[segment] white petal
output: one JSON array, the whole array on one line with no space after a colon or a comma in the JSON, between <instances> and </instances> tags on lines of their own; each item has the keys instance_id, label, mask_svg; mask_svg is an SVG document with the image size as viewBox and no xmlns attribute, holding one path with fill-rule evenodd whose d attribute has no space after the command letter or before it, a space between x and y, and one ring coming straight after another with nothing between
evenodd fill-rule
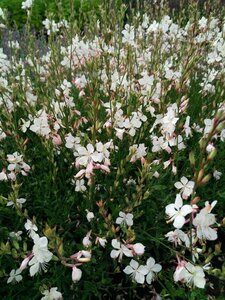
<instances>
[{"instance_id":1,"label":"white petal","mask_svg":"<svg viewBox=\"0 0 225 300\"><path fill-rule=\"evenodd\" d=\"M151 257L147 260L147 262L146 263L149 270L152 269L152 268L155 264L155 259Z\"/></svg>"},{"instance_id":2,"label":"white petal","mask_svg":"<svg viewBox=\"0 0 225 300\"><path fill-rule=\"evenodd\" d=\"M110 257L114 259L118 257L120 253L120 250L112 250L110 254Z\"/></svg>"},{"instance_id":3,"label":"white petal","mask_svg":"<svg viewBox=\"0 0 225 300\"><path fill-rule=\"evenodd\" d=\"M175 209L175 205L174 204L170 204L166 206L165 211L168 216L172 216L176 215L177 211Z\"/></svg>"},{"instance_id":4,"label":"white petal","mask_svg":"<svg viewBox=\"0 0 225 300\"><path fill-rule=\"evenodd\" d=\"M183 188L183 184L182 186L181 182L177 182L173 185L178 189L179 189Z\"/></svg>"},{"instance_id":5,"label":"white petal","mask_svg":"<svg viewBox=\"0 0 225 300\"><path fill-rule=\"evenodd\" d=\"M162 266L159 264L155 264L152 268L151 270L157 273L161 271L162 270Z\"/></svg>"},{"instance_id":6,"label":"white petal","mask_svg":"<svg viewBox=\"0 0 225 300\"><path fill-rule=\"evenodd\" d=\"M146 267L148 266L145 266L141 265L138 269L138 273L139 272L144 275L147 275L149 272L148 268Z\"/></svg>"},{"instance_id":7,"label":"white petal","mask_svg":"<svg viewBox=\"0 0 225 300\"><path fill-rule=\"evenodd\" d=\"M126 268L122 271L128 275L132 274L134 272L133 268L129 267L131 266L126 266Z\"/></svg>"},{"instance_id":8,"label":"white petal","mask_svg":"<svg viewBox=\"0 0 225 300\"><path fill-rule=\"evenodd\" d=\"M192 207L189 205L185 205L180 209L182 210L180 210L182 215L185 216L190 213L192 212Z\"/></svg>"},{"instance_id":9,"label":"white petal","mask_svg":"<svg viewBox=\"0 0 225 300\"><path fill-rule=\"evenodd\" d=\"M135 277L135 281L140 284L143 284L145 279L144 275L138 272L136 272Z\"/></svg>"},{"instance_id":10,"label":"white petal","mask_svg":"<svg viewBox=\"0 0 225 300\"><path fill-rule=\"evenodd\" d=\"M34 276L39 270L39 263L36 263L31 266L29 272L30 270L30 276Z\"/></svg>"},{"instance_id":11,"label":"white petal","mask_svg":"<svg viewBox=\"0 0 225 300\"><path fill-rule=\"evenodd\" d=\"M130 266L134 269L136 270L138 268L139 264L138 262L132 259L130 262Z\"/></svg>"},{"instance_id":12,"label":"white petal","mask_svg":"<svg viewBox=\"0 0 225 300\"><path fill-rule=\"evenodd\" d=\"M183 205L183 201L180 195L181 194L177 194L176 196L175 203L175 207L177 208L181 208Z\"/></svg>"},{"instance_id":13,"label":"white petal","mask_svg":"<svg viewBox=\"0 0 225 300\"><path fill-rule=\"evenodd\" d=\"M173 225L174 227L179 229L182 228L185 222L185 218L181 215L180 215L176 216L176 217L173 223Z\"/></svg>"},{"instance_id":14,"label":"white petal","mask_svg":"<svg viewBox=\"0 0 225 300\"><path fill-rule=\"evenodd\" d=\"M149 284L151 284L153 277L153 272L150 271L146 277L146 282Z\"/></svg>"},{"instance_id":15,"label":"white petal","mask_svg":"<svg viewBox=\"0 0 225 300\"><path fill-rule=\"evenodd\" d=\"M196 287L200 288L204 288L206 283L206 279L204 277L196 276L194 279L194 283Z\"/></svg>"},{"instance_id":16,"label":"white petal","mask_svg":"<svg viewBox=\"0 0 225 300\"><path fill-rule=\"evenodd\" d=\"M117 239L113 239L111 242L112 246L116 249L120 249L120 244L121 244Z\"/></svg>"},{"instance_id":17,"label":"white petal","mask_svg":"<svg viewBox=\"0 0 225 300\"><path fill-rule=\"evenodd\" d=\"M184 185L186 185L188 183L188 179L187 178L183 176L181 179L181 183Z\"/></svg>"}]
</instances>

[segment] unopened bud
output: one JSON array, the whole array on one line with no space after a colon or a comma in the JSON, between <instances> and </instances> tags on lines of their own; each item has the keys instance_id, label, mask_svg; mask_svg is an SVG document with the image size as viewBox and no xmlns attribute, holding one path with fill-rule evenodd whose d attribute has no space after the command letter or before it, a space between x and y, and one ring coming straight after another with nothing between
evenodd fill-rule
<instances>
[{"instance_id":1,"label":"unopened bud","mask_svg":"<svg viewBox=\"0 0 225 300\"><path fill-rule=\"evenodd\" d=\"M211 178L211 174L206 175L201 181L200 184L202 185L208 183Z\"/></svg>"},{"instance_id":2,"label":"unopened bud","mask_svg":"<svg viewBox=\"0 0 225 300\"><path fill-rule=\"evenodd\" d=\"M191 204L196 204L200 199L200 197L198 195L196 198L195 196L191 202Z\"/></svg>"},{"instance_id":3,"label":"unopened bud","mask_svg":"<svg viewBox=\"0 0 225 300\"><path fill-rule=\"evenodd\" d=\"M201 138L199 142L200 146L201 149L205 148L207 140L206 142L206 139L202 138Z\"/></svg>"},{"instance_id":4,"label":"unopened bud","mask_svg":"<svg viewBox=\"0 0 225 300\"><path fill-rule=\"evenodd\" d=\"M225 130L225 123L221 123L217 126L216 130L219 134L224 128Z\"/></svg>"},{"instance_id":5,"label":"unopened bud","mask_svg":"<svg viewBox=\"0 0 225 300\"><path fill-rule=\"evenodd\" d=\"M72 268L72 280L73 282L77 282L81 279L82 273L82 271L75 266Z\"/></svg>"},{"instance_id":6,"label":"unopened bud","mask_svg":"<svg viewBox=\"0 0 225 300\"><path fill-rule=\"evenodd\" d=\"M27 266L30 259L29 257L26 257L22 262L19 268L22 272Z\"/></svg>"},{"instance_id":7,"label":"unopened bud","mask_svg":"<svg viewBox=\"0 0 225 300\"><path fill-rule=\"evenodd\" d=\"M89 262L91 259L88 257L82 257L84 258L80 258L79 257L78 262L84 263L85 262Z\"/></svg>"},{"instance_id":8,"label":"unopened bud","mask_svg":"<svg viewBox=\"0 0 225 300\"><path fill-rule=\"evenodd\" d=\"M217 153L217 150L215 149L211 152L210 152L207 158L208 161L210 161L214 159Z\"/></svg>"},{"instance_id":9,"label":"unopened bud","mask_svg":"<svg viewBox=\"0 0 225 300\"><path fill-rule=\"evenodd\" d=\"M191 166L195 166L195 157L193 152L190 152L189 155L189 159Z\"/></svg>"},{"instance_id":10,"label":"unopened bud","mask_svg":"<svg viewBox=\"0 0 225 300\"><path fill-rule=\"evenodd\" d=\"M204 169L201 169L198 174L197 181L198 184L202 179L204 175Z\"/></svg>"}]
</instances>

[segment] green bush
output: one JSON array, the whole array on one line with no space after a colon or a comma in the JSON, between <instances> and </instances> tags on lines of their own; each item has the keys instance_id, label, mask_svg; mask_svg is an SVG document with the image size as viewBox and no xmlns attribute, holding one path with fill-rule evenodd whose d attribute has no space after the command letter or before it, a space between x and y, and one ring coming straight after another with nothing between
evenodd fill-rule
<instances>
[{"instance_id":1,"label":"green bush","mask_svg":"<svg viewBox=\"0 0 225 300\"><path fill-rule=\"evenodd\" d=\"M102 1L100 0L72 0L74 1L68 0L63 0L59 1L51 0L45 1L47 0L34 0L32 10L31 17L31 21L32 25L35 29L39 31L42 27L42 21L49 15L51 15L57 20L64 18L69 19L71 18L71 12L73 9L72 17L77 18L79 17L79 13L86 13L93 9L96 10L98 6ZM25 25L27 18L26 11L21 8L23 0L0 0L0 8L8 10L9 21L11 26L15 26L20 29Z\"/></svg>"}]
</instances>

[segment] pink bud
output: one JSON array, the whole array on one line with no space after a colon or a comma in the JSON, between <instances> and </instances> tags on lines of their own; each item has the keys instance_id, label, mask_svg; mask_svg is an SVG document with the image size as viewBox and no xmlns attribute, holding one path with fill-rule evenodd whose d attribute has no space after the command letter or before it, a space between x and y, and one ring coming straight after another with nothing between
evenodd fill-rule
<instances>
[{"instance_id":1,"label":"pink bud","mask_svg":"<svg viewBox=\"0 0 225 300\"><path fill-rule=\"evenodd\" d=\"M133 251L134 251L136 255L143 255L145 251L145 246L144 245L140 243L137 243L133 245Z\"/></svg>"},{"instance_id":2,"label":"pink bud","mask_svg":"<svg viewBox=\"0 0 225 300\"><path fill-rule=\"evenodd\" d=\"M25 268L26 268L28 263L30 259L29 255L28 257L25 258L22 262L19 268L22 272Z\"/></svg>"},{"instance_id":3,"label":"pink bud","mask_svg":"<svg viewBox=\"0 0 225 300\"><path fill-rule=\"evenodd\" d=\"M61 136L60 138L59 134L55 134L52 138L53 144L57 145L61 145L62 143Z\"/></svg>"},{"instance_id":4,"label":"pink bud","mask_svg":"<svg viewBox=\"0 0 225 300\"><path fill-rule=\"evenodd\" d=\"M72 268L72 280L73 282L77 282L81 279L82 273L82 271L75 266Z\"/></svg>"}]
</instances>

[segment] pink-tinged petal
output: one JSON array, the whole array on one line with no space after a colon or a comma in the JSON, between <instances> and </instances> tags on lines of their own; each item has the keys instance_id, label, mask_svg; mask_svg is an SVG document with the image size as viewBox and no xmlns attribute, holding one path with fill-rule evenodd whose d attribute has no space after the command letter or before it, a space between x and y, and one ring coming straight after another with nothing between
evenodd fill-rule
<instances>
[{"instance_id":1,"label":"pink-tinged petal","mask_svg":"<svg viewBox=\"0 0 225 300\"><path fill-rule=\"evenodd\" d=\"M179 193L178 195L177 193L175 201L175 207L179 209L180 208L183 206L183 201Z\"/></svg>"},{"instance_id":2,"label":"pink-tinged petal","mask_svg":"<svg viewBox=\"0 0 225 300\"><path fill-rule=\"evenodd\" d=\"M193 190L187 187L185 187L182 194L184 199L186 199L191 195L192 191Z\"/></svg>"},{"instance_id":3,"label":"pink-tinged petal","mask_svg":"<svg viewBox=\"0 0 225 300\"><path fill-rule=\"evenodd\" d=\"M135 277L136 278L134 278L137 283L142 284L143 284L145 279L144 275L138 272L136 272Z\"/></svg>"},{"instance_id":4,"label":"pink-tinged petal","mask_svg":"<svg viewBox=\"0 0 225 300\"><path fill-rule=\"evenodd\" d=\"M181 182L177 182L173 185L178 189L179 189L183 188L183 184L182 186Z\"/></svg>"},{"instance_id":5,"label":"pink-tinged petal","mask_svg":"<svg viewBox=\"0 0 225 300\"><path fill-rule=\"evenodd\" d=\"M127 267L122 271L126 274L129 275L133 273L134 271L134 269L129 266L125 266Z\"/></svg>"},{"instance_id":6,"label":"pink-tinged petal","mask_svg":"<svg viewBox=\"0 0 225 300\"><path fill-rule=\"evenodd\" d=\"M188 179L187 178L183 176L181 179L181 183L184 185L186 185L188 183Z\"/></svg>"},{"instance_id":7,"label":"pink-tinged petal","mask_svg":"<svg viewBox=\"0 0 225 300\"><path fill-rule=\"evenodd\" d=\"M125 256L129 257L133 257L133 255L132 251L127 248L126 246L122 246L122 250Z\"/></svg>"},{"instance_id":8,"label":"pink-tinged petal","mask_svg":"<svg viewBox=\"0 0 225 300\"><path fill-rule=\"evenodd\" d=\"M191 205L184 205L181 209L180 211L183 216L185 216L190 213L192 212L192 208Z\"/></svg>"},{"instance_id":9,"label":"pink-tinged petal","mask_svg":"<svg viewBox=\"0 0 225 300\"><path fill-rule=\"evenodd\" d=\"M174 227L179 229L182 228L185 222L185 218L181 215L180 215L176 216L176 217L173 223L173 225Z\"/></svg>"},{"instance_id":10,"label":"pink-tinged petal","mask_svg":"<svg viewBox=\"0 0 225 300\"><path fill-rule=\"evenodd\" d=\"M87 170L83 169L79 171L75 176L75 178L78 178L84 175L86 171Z\"/></svg>"}]
</instances>

